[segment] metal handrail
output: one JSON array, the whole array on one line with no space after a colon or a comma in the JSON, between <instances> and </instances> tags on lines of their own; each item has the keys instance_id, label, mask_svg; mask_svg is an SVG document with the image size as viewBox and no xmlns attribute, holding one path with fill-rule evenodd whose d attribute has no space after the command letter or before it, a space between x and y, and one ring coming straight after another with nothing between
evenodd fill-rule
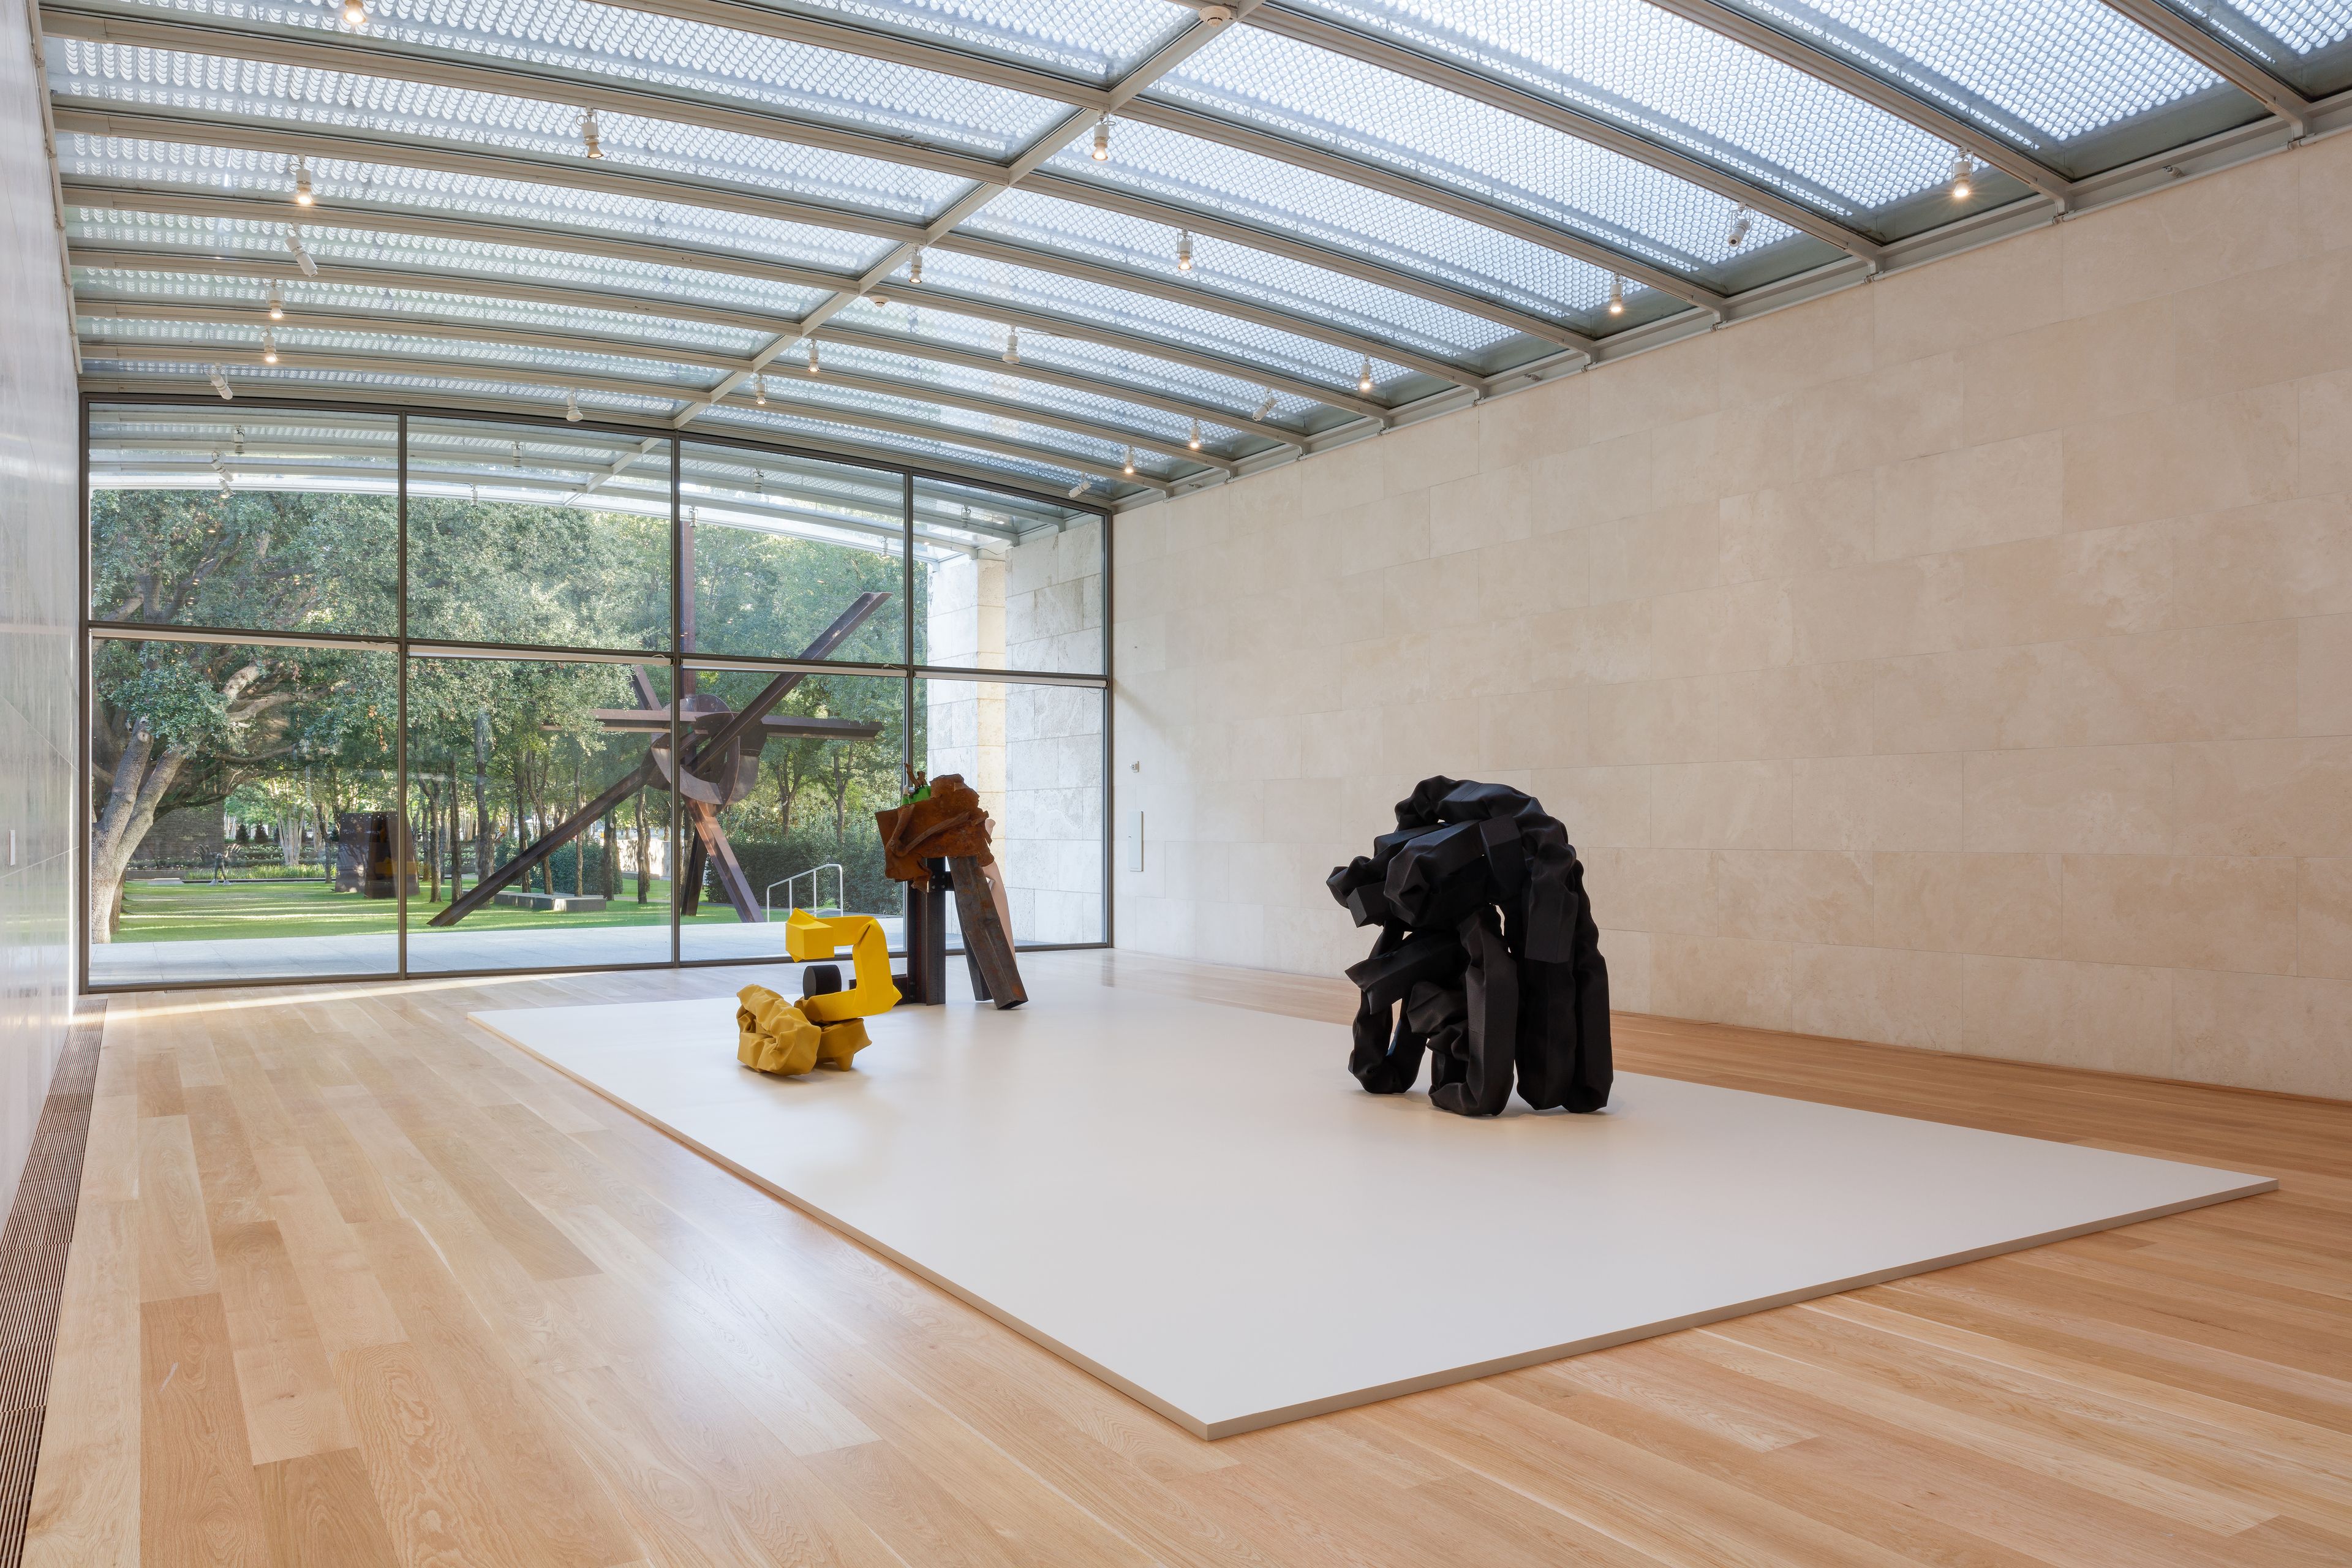
<instances>
[{"instance_id":1,"label":"metal handrail","mask_svg":"<svg viewBox=\"0 0 2352 1568\"><path fill-rule=\"evenodd\" d=\"M845 870L839 862L826 862L767 885L762 893L762 908L768 918L773 920L772 896L776 886L786 886L788 894L787 914L800 906L791 893L791 886L803 878L810 879L812 898L809 907L813 910L824 907L816 901L819 888L815 879L823 870L831 869L836 873L836 901L832 907L838 910L845 906Z\"/></svg>"}]
</instances>

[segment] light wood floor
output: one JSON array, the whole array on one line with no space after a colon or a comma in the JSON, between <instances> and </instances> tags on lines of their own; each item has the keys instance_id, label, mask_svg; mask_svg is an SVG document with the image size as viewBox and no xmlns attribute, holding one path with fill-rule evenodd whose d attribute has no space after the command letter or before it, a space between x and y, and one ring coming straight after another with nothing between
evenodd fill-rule
<instances>
[{"instance_id":1,"label":"light wood floor","mask_svg":"<svg viewBox=\"0 0 2352 1568\"><path fill-rule=\"evenodd\" d=\"M1625 1068L2276 1173L2280 1193L1210 1445L1192 1438L987 1319L766 1197L463 1021L475 1007L726 994L741 977L708 972L118 998L108 1019L26 1560L40 1564L502 1564L1321 1565L2090 1565L2337 1564L2352 1562L2352 1106L2126 1079L1628 1016L1619 1022ZM1075 952L1024 959L1040 1007L1061 987L1113 982L1336 1020L1350 996L1339 984ZM1398 1237L1402 1267L1444 1267L1423 1237Z\"/></svg>"}]
</instances>

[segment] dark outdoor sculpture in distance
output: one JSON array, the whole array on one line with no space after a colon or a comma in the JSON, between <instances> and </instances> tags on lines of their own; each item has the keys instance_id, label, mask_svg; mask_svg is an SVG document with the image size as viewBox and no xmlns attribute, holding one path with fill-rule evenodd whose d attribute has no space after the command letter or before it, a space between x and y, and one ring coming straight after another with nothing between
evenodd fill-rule
<instances>
[{"instance_id":1,"label":"dark outdoor sculpture in distance","mask_svg":"<svg viewBox=\"0 0 2352 1568\"><path fill-rule=\"evenodd\" d=\"M1397 830L1376 837L1372 854L1334 869L1326 885L1359 924L1381 928L1369 957L1345 972L1361 993L1349 1068L1367 1091L1394 1095L1412 1088L1425 1050L1432 1056L1432 1102L1468 1117L1502 1112L1515 1086L1531 1108L1591 1111L1606 1105L1612 1079L1607 977L1579 860L1564 829L1532 797L1505 786L1435 776L1423 781L1396 808Z\"/></svg>"}]
</instances>

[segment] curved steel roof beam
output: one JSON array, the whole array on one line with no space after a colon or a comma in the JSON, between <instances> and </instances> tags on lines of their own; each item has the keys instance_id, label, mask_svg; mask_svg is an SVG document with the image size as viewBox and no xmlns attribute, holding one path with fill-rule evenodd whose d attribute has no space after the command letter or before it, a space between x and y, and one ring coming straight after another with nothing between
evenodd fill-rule
<instances>
[{"instance_id":1,"label":"curved steel roof beam","mask_svg":"<svg viewBox=\"0 0 2352 1568\"><path fill-rule=\"evenodd\" d=\"M742 252L653 242L532 222L487 223L368 208L302 209L312 216L297 221L282 202L109 183L73 181L63 187L67 205L119 212L222 217L274 226L346 228L384 234L420 235L595 256L642 263L652 254L693 269L832 290L853 281L839 275L793 268ZM1306 401L1387 419L1391 412L1382 405L1276 370L1175 342L1075 318L931 288L896 285L892 291L897 298L935 304L954 313L1115 348L1292 395Z\"/></svg>"},{"instance_id":2,"label":"curved steel roof beam","mask_svg":"<svg viewBox=\"0 0 2352 1568\"><path fill-rule=\"evenodd\" d=\"M335 283L496 302L550 305L607 312L623 311L679 321L775 335L800 330L793 319L616 289L571 288L391 267L356 268L337 262L329 277ZM814 336L917 362L950 364L1195 419L1286 447L1297 446L1276 426L1253 424L1242 411L1026 362L1008 365L993 354L829 322ZM69 265L83 269L149 274L182 274L299 282L305 276L294 263L271 260L236 261L81 240L69 248ZM80 298L98 303L142 303L153 297L135 290L85 283Z\"/></svg>"},{"instance_id":3,"label":"curved steel roof beam","mask_svg":"<svg viewBox=\"0 0 2352 1568\"><path fill-rule=\"evenodd\" d=\"M698 349L639 339L621 339L450 320L369 317L289 308L281 321L259 321L252 308L163 302L129 304L90 300L77 313L86 321L153 321L315 331L446 339L686 365L725 375L741 372L744 361ZM1235 461L1145 432L971 394L929 383L918 384L830 369L813 378L804 370L770 372L779 383L815 381L874 394L929 402L1150 451L1177 461L1233 473ZM241 344L232 353L248 353Z\"/></svg>"}]
</instances>

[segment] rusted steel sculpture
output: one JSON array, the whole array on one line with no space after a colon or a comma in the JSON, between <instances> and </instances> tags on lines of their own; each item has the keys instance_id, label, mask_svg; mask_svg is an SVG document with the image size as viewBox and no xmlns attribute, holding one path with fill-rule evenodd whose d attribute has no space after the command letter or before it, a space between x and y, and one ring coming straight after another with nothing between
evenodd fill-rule
<instances>
[{"instance_id":1,"label":"rusted steel sculpture","mask_svg":"<svg viewBox=\"0 0 2352 1568\"><path fill-rule=\"evenodd\" d=\"M975 998L992 1001L999 1009L1016 1007L1027 1000L1016 963L1003 877L991 847L991 823L975 793L955 773L927 782L910 771L910 791L900 806L875 815L886 853L886 874L907 884L906 945L908 969L899 987L908 1001L929 1005L945 1002L945 894L953 892Z\"/></svg>"},{"instance_id":2,"label":"rusted steel sculpture","mask_svg":"<svg viewBox=\"0 0 2352 1568\"><path fill-rule=\"evenodd\" d=\"M1432 1058L1430 1100L1442 1109L1471 1117L1502 1112L1514 1089L1535 1110L1597 1110L1607 1103L1612 1076L1606 972L1579 860L1563 827L1531 797L1506 786L1437 777L1423 780L1396 809L1397 829L1376 838L1372 854L1334 869L1326 885L1359 924L1381 928L1370 956L1346 972L1361 993L1349 1068L1369 1092L1402 1093L1414 1086L1424 1052Z\"/></svg>"},{"instance_id":3,"label":"rusted steel sculpture","mask_svg":"<svg viewBox=\"0 0 2352 1568\"><path fill-rule=\"evenodd\" d=\"M635 766L568 818L551 828L430 921L435 927L455 926L642 788L674 790L693 832L683 873L675 882L681 916L696 913L707 867L742 921L764 921L765 912L730 844L719 814L746 796L756 783L758 758L767 740L780 738L869 739L879 733L879 724L850 721L773 716L772 710L806 677L802 671L779 674L738 711L713 694L688 693L677 706L684 766L671 756L671 714L644 668L632 667L640 708L598 710L596 717L610 730L648 733L648 752ZM848 639L889 595L875 591L862 595L798 657L804 660L824 659Z\"/></svg>"}]
</instances>

